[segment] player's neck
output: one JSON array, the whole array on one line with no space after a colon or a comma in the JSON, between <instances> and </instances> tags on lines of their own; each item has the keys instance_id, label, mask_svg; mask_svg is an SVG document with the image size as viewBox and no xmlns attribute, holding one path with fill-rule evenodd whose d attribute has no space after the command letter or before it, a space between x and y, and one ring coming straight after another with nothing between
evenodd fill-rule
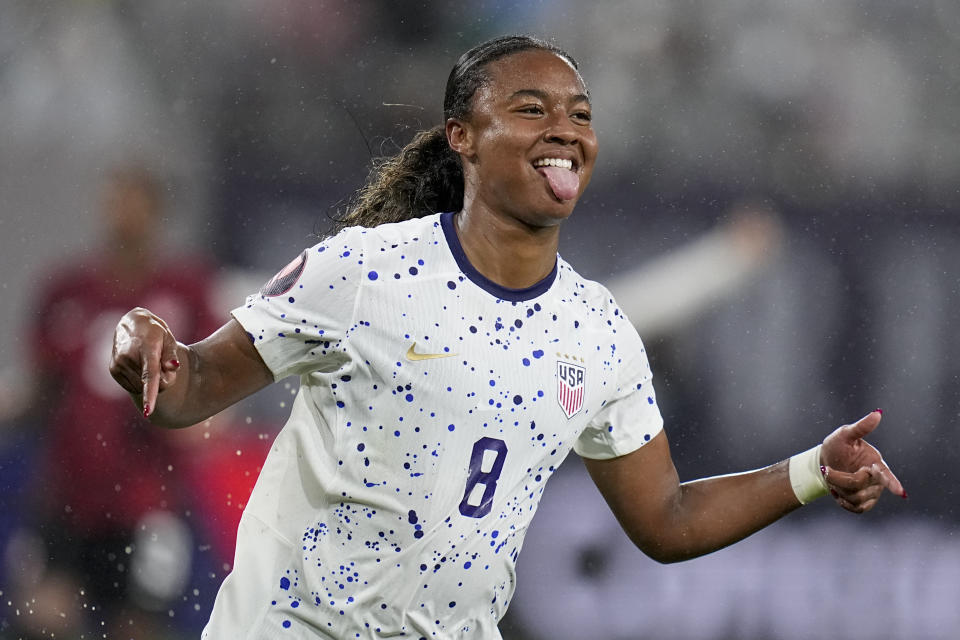
<instances>
[{"instance_id":1,"label":"player's neck","mask_svg":"<svg viewBox=\"0 0 960 640\"><path fill-rule=\"evenodd\" d=\"M533 286L549 275L555 266L559 234L559 227L533 228L516 220L473 208L468 212L466 208L454 217L454 226L461 245L471 265L486 278L502 286L513 289L521 289Z\"/></svg>"}]
</instances>

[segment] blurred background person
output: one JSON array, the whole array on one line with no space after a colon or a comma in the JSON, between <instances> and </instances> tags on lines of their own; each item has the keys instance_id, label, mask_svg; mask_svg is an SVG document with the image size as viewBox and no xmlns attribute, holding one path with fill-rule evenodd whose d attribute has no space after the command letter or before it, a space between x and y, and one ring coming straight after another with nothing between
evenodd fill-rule
<instances>
[{"instance_id":1,"label":"blurred background person","mask_svg":"<svg viewBox=\"0 0 960 640\"><path fill-rule=\"evenodd\" d=\"M191 571L193 536L183 514L190 510L192 488L183 482L189 462L176 447L177 433L159 433L129 408L128 397L115 393L102 373L110 344L109 320L119 309L145 302L167 309L170 324L199 339L220 324L210 310L212 267L203 260L170 252L162 240L169 222L163 206L163 186L144 166L124 165L107 173L99 221L103 234L100 246L87 254L69 257L46 275L37 277L37 302L28 322L33 368L32 435L36 440L26 502L28 529L17 535L9 559L16 564L31 555L35 569L20 581L20 599L37 597L34 616L22 620L49 624L45 617L68 611L87 619L82 628L95 629L100 621L116 636L153 637L158 623L150 618L164 618L171 602L183 591ZM43 627L28 624L27 630L37 635Z\"/></svg>"}]
</instances>

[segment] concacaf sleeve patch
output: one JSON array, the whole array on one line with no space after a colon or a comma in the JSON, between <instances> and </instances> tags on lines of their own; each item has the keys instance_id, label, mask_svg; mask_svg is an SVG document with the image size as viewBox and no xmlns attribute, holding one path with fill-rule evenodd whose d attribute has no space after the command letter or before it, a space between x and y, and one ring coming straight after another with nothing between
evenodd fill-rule
<instances>
[{"instance_id":1,"label":"concacaf sleeve patch","mask_svg":"<svg viewBox=\"0 0 960 640\"><path fill-rule=\"evenodd\" d=\"M262 295L270 297L284 294L291 290L303 273L307 259L307 251L305 250L296 258L287 265L262 287L260 291Z\"/></svg>"}]
</instances>

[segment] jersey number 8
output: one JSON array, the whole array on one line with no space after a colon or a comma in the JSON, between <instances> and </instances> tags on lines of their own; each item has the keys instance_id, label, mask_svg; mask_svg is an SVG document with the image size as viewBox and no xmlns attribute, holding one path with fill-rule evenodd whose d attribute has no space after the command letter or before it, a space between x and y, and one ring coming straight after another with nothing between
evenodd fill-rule
<instances>
[{"instance_id":1,"label":"jersey number 8","mask_svg":"<svg viewBox=\"0 0 960 640\"><path fill-rule=\"evenodd\" d=\"M460 513L465 516L475 518L482 518L490 512L497 481L501 473L507 452L505 441L487 437L482 437L475 442L471 454L468 476L464 494L459 507ZM488 451L495 452L496 456L491 467L487 472L482 470L484 455ZM470 500L478 483L485 487L478 503L473 505Z\"/></svg>"}]
</instances>

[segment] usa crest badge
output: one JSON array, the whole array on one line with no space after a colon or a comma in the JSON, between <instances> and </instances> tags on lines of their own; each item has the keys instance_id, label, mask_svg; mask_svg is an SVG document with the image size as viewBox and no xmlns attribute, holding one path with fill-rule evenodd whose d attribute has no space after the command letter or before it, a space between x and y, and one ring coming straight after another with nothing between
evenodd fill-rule
<instances>
[{"instance_id":1,"label":"usa crest badge","mask_svg":"<svg viewBox=\"0 0 960 640\"><path fill-rule=\"evenodd\" d=\"M582 366L558 360L557 365L557 399L568 420L580 411L583 405L585 384L585 368Z\"/></svg>"}]
</instances>

